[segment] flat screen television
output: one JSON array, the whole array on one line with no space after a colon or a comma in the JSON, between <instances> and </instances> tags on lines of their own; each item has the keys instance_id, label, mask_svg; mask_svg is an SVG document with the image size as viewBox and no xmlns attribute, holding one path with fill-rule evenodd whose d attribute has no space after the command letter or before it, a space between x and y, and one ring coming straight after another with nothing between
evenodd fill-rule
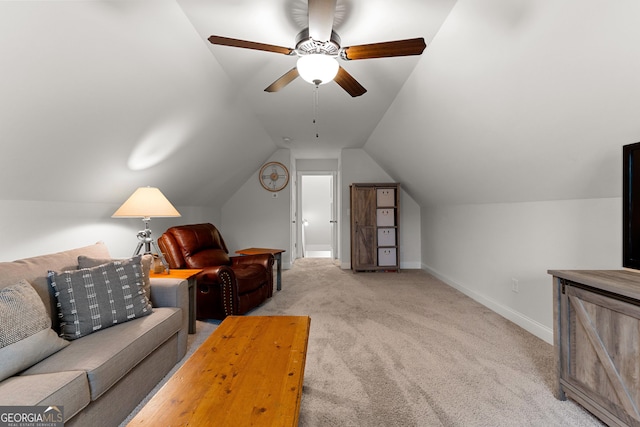
<instances>
[{"instance_id":1,"label":"flat screen television","mask_svg":"<svg viewBox=\"0 0 640 427\"><path fill-rule=\"evenodd\" d=\"M640 142L623 146L623 267L640 270Z\"/></svg>"}]
</instances>

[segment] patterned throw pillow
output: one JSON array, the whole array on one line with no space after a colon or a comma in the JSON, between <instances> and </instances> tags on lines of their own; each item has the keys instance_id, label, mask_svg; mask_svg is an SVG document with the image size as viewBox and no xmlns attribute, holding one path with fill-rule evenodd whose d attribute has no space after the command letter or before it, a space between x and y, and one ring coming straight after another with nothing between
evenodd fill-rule
<instances>
[{"instance_id":1,"label":"patterned throw pillow","mask_svg":"<svg viewBox=\"0 0 640 427\"><path fill-rule=\"evenodd\" d=\"M46 310L43 302L33 287L25 280L21 280L17 283L6 287L0 290L0 381L13 375L31 366L68 345L68 342L58 337L56 333L51 329L51 320Z\"/></svg>"},{"instance_id":2,"label":"patterned throw pillow","mask_svg":"<svg viewBox=\"0 0 640 427\"><path fill-rule=\"evenodd\" d=\"M3 289L0 293L0 306L3 308L0 311L0 348L10 345L34 334L39 331L50 327L50 321L43 303L39 296L26 280L22 280L17 284Z\"/></svg>"},{"instance_id":3,"label":"patterned throw pillow","mask_svg":"<svg viewBox=\"0 0 640 427\"><path fill-rule=\"evenodd\" d=\"M153 256L149 254L144 254L141 259L142 269L144 280L143 285L147 298L151 301L151 290L150 275L149 275L153 258ZM82 255L77 257L79 269L89 268L115 261L117 259L97 258L92 258Z\"/></svg>"},{"instance_id":4,"label":"patterned throw pillow","mask_svg":"<svg viewBox=\"0 0 640 427\"><path fill-rule=\"evenodd\" d=\"M143 289L143 276L141 264L141 256L139 255L127 260L116 260L112 262L94 267L58 273L53 271L49 271L48 278L56 296L61 328L61 337L70 340L76 339L102 329L137 318L145 316L152 312L151 305Z\"/></svg>"}]
</instances>

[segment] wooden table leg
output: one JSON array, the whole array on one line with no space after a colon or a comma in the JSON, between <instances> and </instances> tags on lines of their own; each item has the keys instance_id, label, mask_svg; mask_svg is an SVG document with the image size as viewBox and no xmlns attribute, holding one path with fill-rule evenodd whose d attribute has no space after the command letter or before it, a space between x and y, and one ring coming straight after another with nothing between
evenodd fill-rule
<instances>
[{"instance_id":1,"label":"wooden table leg","mask_svg":"<svg viewBox=\"0 0 640 427\"><path fill-rule=\"evenodd\" d=\"M276 255L275 253L275 258L277 265L277 290L280 291L281 289L281 264L282 258L281 253L277 253Z\"/></svg>"},{"instance_id":2,"label":"wooden table leg","mask_svg":"<svg viewBox=\"0 0 640 427\"><path fill-rule=\"evenodd\" d=\"M189 317L188 334L196 334L196 292L197 288L196 283L196 278L197 277L193 276L188 279L189 301Z\"/></svg>"}]
</instances>

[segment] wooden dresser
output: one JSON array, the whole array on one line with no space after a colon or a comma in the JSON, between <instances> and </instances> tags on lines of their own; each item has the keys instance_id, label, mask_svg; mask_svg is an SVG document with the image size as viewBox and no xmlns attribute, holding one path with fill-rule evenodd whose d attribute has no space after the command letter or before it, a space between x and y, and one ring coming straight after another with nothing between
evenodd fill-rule
<instances>
[{"instance_id":1,"label":"wooden dresser","mask_svg":"<svg viewBox=\"0 0 640 427\"><path fill-rule=\"evenodd\" d=\"M592 270L568 271L550 270L549 274L553 275L555 367L557 379L554 395L563 401L568 397L576 401L608 425L615 426L640 426L640 321L640 272L625 270Z\"/></svg>"},{"instance_id":2,"label":"wooden dresser","mask_svg":"<svg viewBox=\"0 0 640 427\"><path fill-rule=\"evenodd\" d=\"M383 183L379 184L367 183L355 183L350 186L350 216L351 238L351 267L353 271L399 271L400 266L399 229L399 223L400 183Z\"/></svg>"}]
</instances>

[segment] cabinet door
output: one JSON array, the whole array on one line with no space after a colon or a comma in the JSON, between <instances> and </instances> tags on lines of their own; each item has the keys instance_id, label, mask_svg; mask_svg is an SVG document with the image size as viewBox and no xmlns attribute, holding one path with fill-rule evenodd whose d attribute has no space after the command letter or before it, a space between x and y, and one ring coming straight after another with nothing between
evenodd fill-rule
<instances>
[{"instance_id":1,"label":"cabinet door","mask_svg":"<svg viewBox=\"0 0 640 427\"><path fill-rule=\"evenodd\" d=\"M376 195L375 188L353 186L351 189L351 216L352 268L359 269L374 267L377 263L376 250Z\"/></svg>"},{"instance_id":2,"label":"cabinet door","mask_svg":"<svg viewBox=\"0 0 640 427\"><path fill-rule=\"evenodd\" d=\"M639 355L640 319L640 309L636 304L610 296L591 291L583 286L567 282L562 296L564 309L561 321L563 331L563 348L561 358L561 381L565 386L567 394L590 408L603 408L630 425L640 425L640 359Z\"/></svg>"}]
</instances>

